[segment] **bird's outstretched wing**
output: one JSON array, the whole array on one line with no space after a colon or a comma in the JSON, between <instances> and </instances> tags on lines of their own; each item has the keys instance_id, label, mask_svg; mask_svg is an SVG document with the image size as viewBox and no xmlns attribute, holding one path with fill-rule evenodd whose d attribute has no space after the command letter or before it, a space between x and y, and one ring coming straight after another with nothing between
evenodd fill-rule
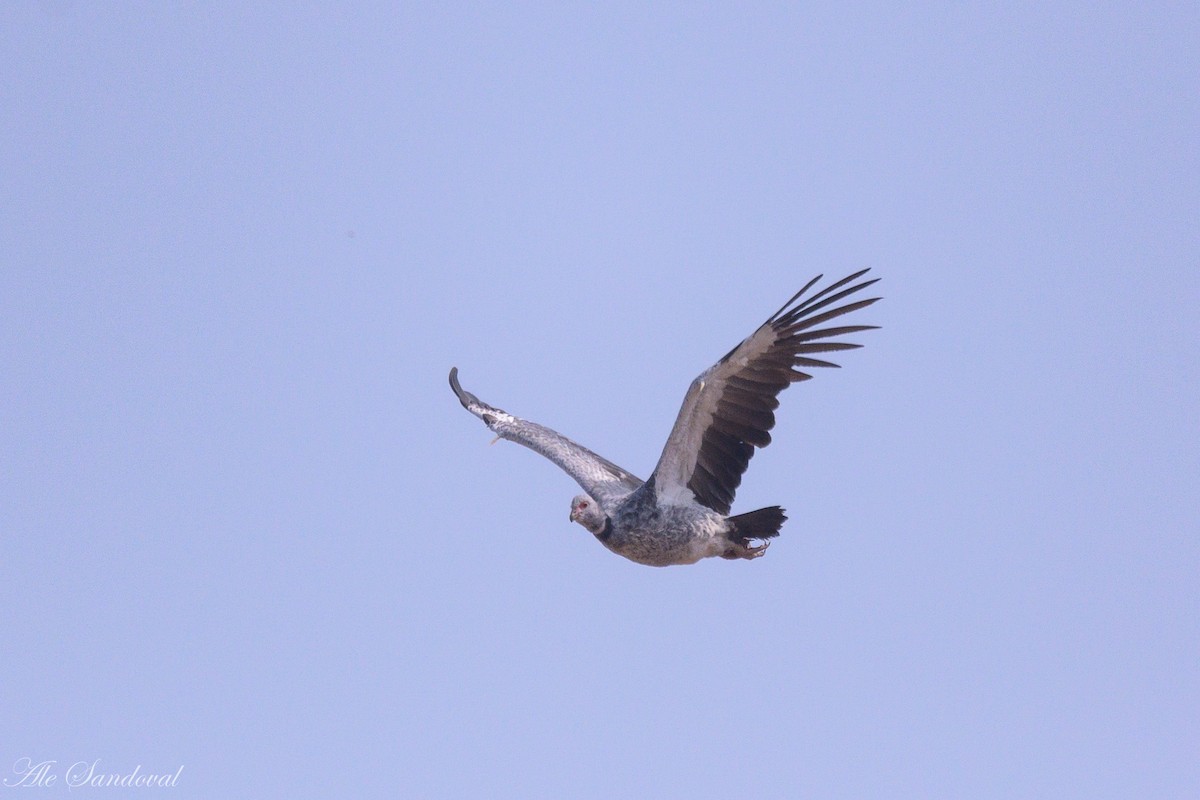
<instances>
[{"instance_id":1,"label":"bird's outstretched wing","mask_svg":"<svg viewBox=\"0 0 1200 800\"><path fill-rule=\"evenodd\" d=\"M878 327L865 325L818 327L831 320L877 302L877 297L836 305L845 298L875 283L878 278L848 286L868 272L863 269L804 299L804 295L822 278L814 278L770 319L691 384L652 478L660 504L686 504L694 500L722 514L727 514L755 448L768 446L778 404L777 395L790 384L813 377L799 368L839 366L811 356L818 353L853 349L861 346L830 339Z\"/></svg>"},{"instance_id":2,"label":"bird's outstretched wing","mask_svg":"<svg viewBox=\"0 0 1200 800\"><path fill-rule=\"evenodd\" d=\"M547 427L521 419L481 401L474 395L462 389L459 383L456 366L449 373L450 385L464 408L484 421L487 426L500 437L525 446L549 459L575 479L584 490L601 504L607 499L623 496L642 485L642 480L604 458Z\"/></svg>"}]
</instances>

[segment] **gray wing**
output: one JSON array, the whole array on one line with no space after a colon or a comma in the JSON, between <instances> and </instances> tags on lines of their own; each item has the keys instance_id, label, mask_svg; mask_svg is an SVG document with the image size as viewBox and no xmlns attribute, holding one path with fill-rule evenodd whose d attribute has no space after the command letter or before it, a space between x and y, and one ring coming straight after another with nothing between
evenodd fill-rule
<instances>
[{"instance_id":1,"label":"gray wing","mask_svg":"<svg viewBox=\"0 0 1200 800\"><path fill-rule=\"evenodd\" d=\"M450 385L464 408L484 421L487 426L500 437L521 444L549 459L574 478L585 491L602 504L608 499L623 496L642 485L643 481L599 455L544 426L521 419L481 401L474 395L462 389L459 383L456 366L449 373Z\"/></svg>"},{"instance_id":2,"label":"gray wing","mask_svg":"<svg viewBox=\"0 0 1200 800\"><path fill-rule=\"evenodd\" d=\"M651 479L661 504L686 504L694 500L722 514L727 514L755 448L767 447L771 440L768 431L774 426L779 393L792 383L808 379L813 376L796 368L835 367L839 365L811 357L815 353L853 349L859 345L829 339L878 327L862 325L819 328L823 323L876 302L877 297L829 307L876 282L877 278L844 288L869 271L865 269L841 280L805 299L804 295L822 276L813 279L770 319L691 384L675 424Z\"/></svg>"}]
</instances>

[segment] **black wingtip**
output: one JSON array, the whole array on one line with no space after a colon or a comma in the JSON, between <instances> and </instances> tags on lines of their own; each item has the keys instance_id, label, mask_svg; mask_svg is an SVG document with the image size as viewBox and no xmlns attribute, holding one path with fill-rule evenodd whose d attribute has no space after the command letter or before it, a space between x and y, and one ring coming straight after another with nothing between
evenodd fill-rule
<instances>
[{"instance_id":1,"label":"black wingtip","mask_svg":"<svg viewBox=\"0 0 1200 800\"><path fill-rule=\"evenodd\" d=\"M478 400L471 394L462 389L458 379L458 371L457 367L452 367L449 374L449 382L452 389L464 408L469 408L472 402L478 403Z\"/></svg>"}]
</instances>

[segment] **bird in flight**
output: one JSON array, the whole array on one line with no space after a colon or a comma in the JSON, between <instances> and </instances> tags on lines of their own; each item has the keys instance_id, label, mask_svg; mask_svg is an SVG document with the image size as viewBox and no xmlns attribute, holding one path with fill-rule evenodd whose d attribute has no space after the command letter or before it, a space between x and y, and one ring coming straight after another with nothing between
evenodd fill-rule
<instances>
[{"instance_id":1,"label":"bird in flight","mask_svg":"<svg viewBox=\"0 0 1200 800\"><path fill-rule=\"evenodd\" d=\"M752 559L761 556L786 519L783 509L776 505L729 517L734 495L755 449L769 445L780 393L792 383L812 378L804 369L839 366L812 355L859 348L840 337L878 328L870 325L820 326L877 302L878 297L846 300L879 280L859 280L869 270L862 270L809 295L822 276L816 276L758 329L692 382L656 467L646 481L556 432L485 403L459 385L457 366L449 372L450 385L462 405L500 437L520 444L546 457L574 478L585 492L572 499L569 520L580 524L611 551L638 563L653 566L691 564L703 558Z\"/></svg>"}]
</instances>

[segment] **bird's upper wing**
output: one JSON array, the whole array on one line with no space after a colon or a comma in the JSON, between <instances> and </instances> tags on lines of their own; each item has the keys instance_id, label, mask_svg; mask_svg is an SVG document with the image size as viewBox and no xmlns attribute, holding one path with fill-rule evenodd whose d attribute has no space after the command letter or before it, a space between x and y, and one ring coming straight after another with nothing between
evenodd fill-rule
<instances>
[{"instance_id":1,"label":"bird's upper wing","mask_svg":"<svg viewBox=\"0 0 1200 800\"><path fill-rule=\"evenodd\" d=\"M875 283L877 279L853 283L869 270L861 270L804 299L804 295L822 276L813 279L770 319L691 384L663 452L651 478L660 503L686 504L694 500L722 514L727 514L755 447L766 447L771 441L768 431L774 426L779 393L789 385L813 377L799 368L839 366L810 356L818 353L852 349L861 346L829 339L878 327L861 325L818 328L828 321L874 303L878 297L837 305L841 300Z\"/></svg>"},{"instance_id":2,"label":"bird's upper wing","mask_svg":"<svg viewBox=\"0 0 1200 800\"><path fill-rule=\"evenodd\" d=\"M462 389L459 383L456 366L449 373L450 385L464 408L480 418L498 436L525 446L544 456L556 464L577 481L584 491L603 504L606 499L622 496L642 485L642 480L597 454L544 426L521 419L481 401L474 395Z\"/></svg>"}]
</instances>

